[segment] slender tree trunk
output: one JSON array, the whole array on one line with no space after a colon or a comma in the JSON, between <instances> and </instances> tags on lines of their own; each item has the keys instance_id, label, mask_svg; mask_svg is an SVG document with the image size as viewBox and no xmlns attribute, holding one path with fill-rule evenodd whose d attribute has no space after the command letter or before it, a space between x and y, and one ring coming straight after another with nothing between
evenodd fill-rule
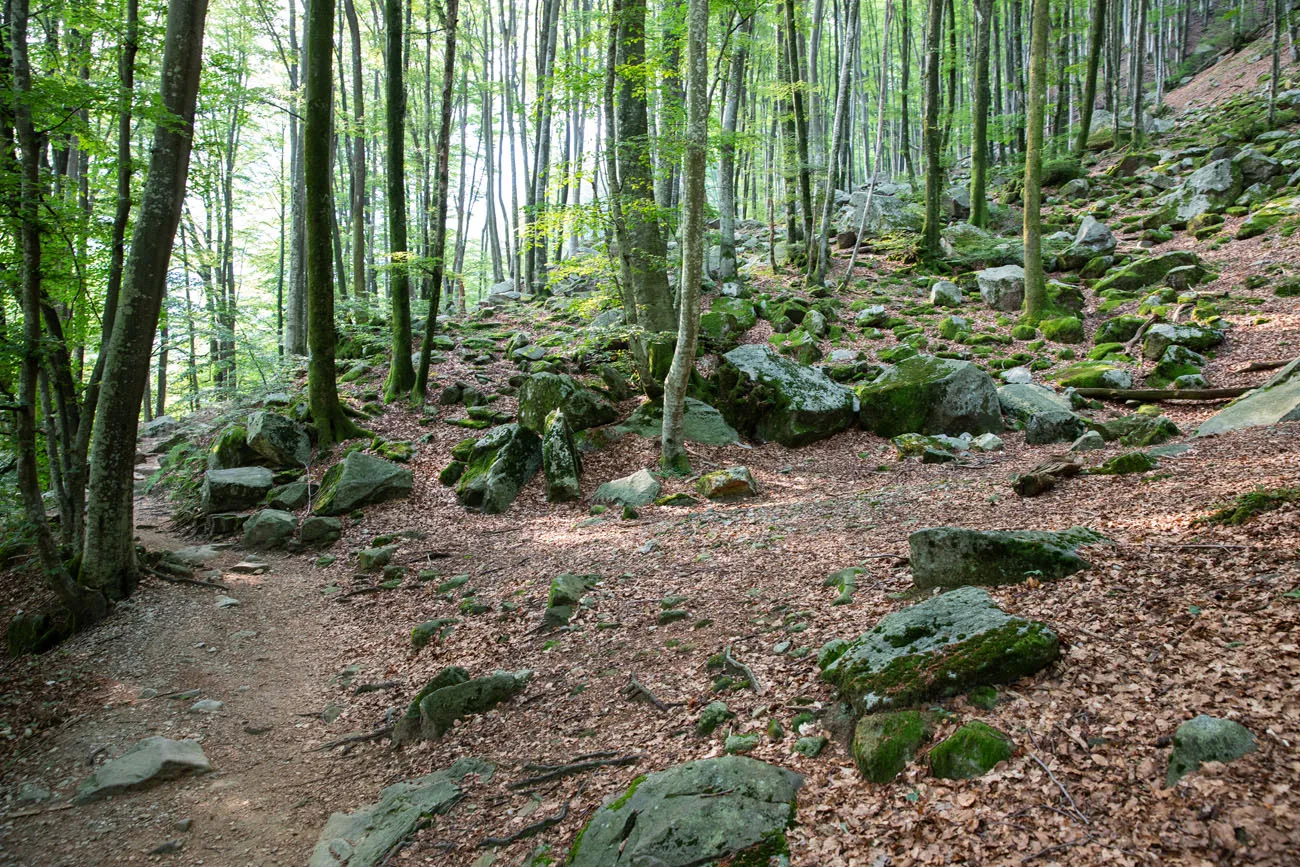
<instances>
[{"instance_id":1,"label":"slender tree trunk","mask_svg":"<svg viewBox=\"0 0 1300 867\"><path fill-rule=\"evenodd\" d=\"M917 185L910 138L911 117L909 107L911 70L910 65L911 32L910 11L910 0L904 0L902 10L902 29L900 55L901 78L900 83L900 108L901 116L899 132L899 148L902 154L908 183L912 188Z\"/></svg>"},{"instance_id":2,"label":"slender tree trunk","mask_svg":"<svg viewBox=\"0 0 1300 867\"><path fill-rule=\"evenodd\" d=\"M1145 40L1147 17L1147 0L1134 0L1135 8L1135 31L1130 43L1130 50L1133 54L1131 87L1132 115L1131 141L1135 147L1141 147L1145 137L1143 111L1144 80Z\"/></svg>"},{"instance_id":3,"label":"slender tree trunk","mask_svg":"<svg viewBox=\"0 0 1300 867\"><path fill-rule=\"evenodd\" d=\"M1024 208L1023 231L1026 320L1036 325L1046 309L1045 278L1041 250L1041 186L1046 90L1046 60L1050 26L1048 0L1036 0L1032 14L1030 63L1027 122L1027 143L1024 182Z\"/></svg>"},{"instance_id":4,"label":"slender tree trunk","mask_svg":"<svg viewBox=\"0 0 1300 867\"><path fill-rule=\"evenodd\" d=\"M752 15L739 28L730 63L727 96L722 119L722 134L719 141L719 179L720 251L718 279L726 281L736 277L735 227L736 221L735 160L738 117L743 98L746 60L753 26Z\"/></svg>"},{"instance_id":5,"label":"slender tree trunk","mask_svg":"<svg viewBox=\"0 0 1300 867\"><path fill-rule=\"evenodd\" d=\"M387 43L387 173L386 178L388 213L392 353L384 397L390 402L410 391L415 382L415 371L411 361L412 329L410 290L410 277L404 169L406 103L401 0L385 0L385 28Z\"/></svg>"},{"instance_id":6,"label":"slender tree trunk","mask_svg":"<svg viewBox=\"0 0 1300 867\"><path fill-rule=\"evenodd\" d=\"M994 0L975 0L974 9L976 20L972 122L970 224L983 228L987 225L987 200L986 195L988 152L988 139L987 132L990 96L989 73L990 47L990 29Z\"/></svg>"},{"instance_id":7,"label":"slender tree trunk","mask_svg":"<svg viewBox=\"0 0 1300 867\"><path fill-rule=\"evenodd\" d=\"M929 7L926 37L926 99L924 123L924 144L926 160L925 195L925 213L922 246L923 255L928 258L938 258L940 251L940 205L942 181L940 158L940 53L944 0L929 0Z\"/></svg>"},{"instance_id":8,"label":"slender tree trunk","mask_svg":"<svg viewBox=\"0 0 1300 867\"><path fill-rule=\"evenodd\" d=\"M709 9L708 0L690 0L688 8L687 67L687 116L685 150L682 167L684 191L683 250L680 283L680 308L677 340L670 369L665 381L664 414L661 444L661 466L679 473L689 473L689 461L683 446L683 426L686 389L693 369L698 338L700 311L700 285L703 267L705 182L708 120L708 82L707 37Z\"/></svg>"},{"instance_id":9,"label":"slender tree trunk","mask_svg":"<svg viewBox=\"0 0 1300 867\"><path fill-rule=\"evenodd\" d=\"M839 160L847 130L850 95L852 91L855 49L858 32L859 3L855 0L849 0L835 110L822 204L820 227L816 239L816 248L810 251L809 285L821 286L829 269L829 237L838 177L840 170Z\"/></svg>"},{"instance_id":10,"label":"slender tree trunk","mask_svg":"<svg viewBox=\"0 0 1300 867\"><path fill-rule=\"evenodd\" d=\"M434 238L432 250L431 284L433 293L429 305L413 397L422 404L427 392L433 338L436 334L437 318L445 269L446 226L449 192L450 135L455 77L456 35L460 0L446 0L444 27L446 33L441 97L436 176L435 212L433 218Z\"/></svg>"},{"instance_id":11,"label":"slender tree trunk","mask_svg":"<svg viewBox=\"0 0 1300 867\"><path fill-rule=\"evenodd\" d=\"M1089 37L1089 54L1080 114L1079 130L1075 146L1076 155L1082 156L1087 146L1096 96L1098 69L1104 40L1107 0L1094 0L1093 12Z\"/></svg>"},{"instance_id":12,"label":"slender tree trunk","mask_svg":"<svg viewBox=\"0 0 1300 867\"><path fill-rule=\"evenodd\" d=\"M367 200L367 169L364 82L361 51L362 47L358 17L355 10L354 0L344 0L344 8L348 26L351 46L351 74L353 94L353 123L351 156L352 186L350 223L351 233L351 267L353 292L362 307L367 305L365 212Z\"/></svg>"},{"instance_id":13,"label":"slender tree trunk","mask_svg":"<svg viewBox=\"0 0 1300 867\"><path fill-rule=\"evenodd\" d=\"M292 195L290 205L291 228L289 283L286 301L285 349L288 354L302 356L307 354L307 325L305 239L305 218L303 148L303 126L299 118L303 106L301 97L295 97L290 117L291 181ZM296 10L299 0L288 0L290 14L289 29L290 59L290 86L294 93L298 93L302 49L299 43Z\"/></svg>"},{"instance_id":14,"label":"slender tree trunk","mask_svg":"<svg viewBox=\"0 0 1300 867\"><path fill-rule=\"evenodd\" d=\"M1269 0L1272 7L1271 75L1269 89L1268 114L1268 124L1271 130L1276 124L1276 106L1280 74L1281 40L1283 9L1284 0Z\"/></svg>"},{"instance_id":15,"label":"slender tree trunk","mask_svg":"<svg viewBox=\"0 0 1300 867\"><path fill-rule=\"evenodd\" d=\"M158 322L172 248L185 193L192 141L193 122L200 75L206 0L170 0L162 66L161 102L169 116L156 127L147 175L133 237L147 242L133 243L126 265L118 315L108 344L99 414L91 447L90 500L80 583L113 600L130 594L138 580L133 537L133 477L138 415L148 378L155 330Z\"/></svg>"}]
</instances>

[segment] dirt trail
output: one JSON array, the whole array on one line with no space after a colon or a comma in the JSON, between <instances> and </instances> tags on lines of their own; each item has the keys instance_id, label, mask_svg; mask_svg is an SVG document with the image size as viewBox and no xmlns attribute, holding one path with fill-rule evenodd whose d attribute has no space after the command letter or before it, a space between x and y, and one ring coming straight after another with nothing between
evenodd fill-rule
<instances>
[{"instance_id":1,"label":"dirt trail","mask_svg":"<svg viewBox=\"0 0 1300 867\"><path fill-rule=\"evenodd\" d=\"M238 574L230 570L245 554L231 545L219 549L201 569L219 570L238 606L219 608L220 591L150 582L104 626L65 643L51 672L70 667L88 668L103 684L93 712L80 714L5 771L6 783L38 782L54 791L56 798L10 814L0 829L0 864L71 865L146 863L151 850L177 840L184 847L166 860L171 864L275 865L303 864L329 808L312 793L328 791L333 774L355 781L364 770L307 748L320 734L331 676L329 616L319 586L301 558L269 554L264 574ZM151 735L199 739L214 769L211 774L67 810L65 797L91 772L91 762L117 756L138 740ZM160 530L166 520L166 505L146 498L136 505L141 540L151 549L181 549L194 544ZM190 712L197 697L224 703L217 713Z\"/></svg>"}]
</instances>

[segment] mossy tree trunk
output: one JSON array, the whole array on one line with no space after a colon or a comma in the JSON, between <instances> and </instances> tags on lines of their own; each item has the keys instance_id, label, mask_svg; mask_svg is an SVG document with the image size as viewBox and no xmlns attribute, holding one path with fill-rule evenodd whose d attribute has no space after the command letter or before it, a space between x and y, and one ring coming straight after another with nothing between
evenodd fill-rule
<instances>
[{"instance_id":1,"label":"mossy tree trunk","mask_svg":"<svg viewBox=\"0 0 1300 867\"><path fill-rule=\"evenodd\" d=\"M1107 0L1095 0L1091 22L1089 40L1089 53L1085 78L1084 90L1080 106L1080 114L1079 129L1074 150L1076 155L1082 156L1087 146L1096 97L1098 70L1104 40Z\"/></svg>"},{"instance_id":2,"label":"mossy tree trunk","mask_svg":"<svg viewBox=\"0 0 1300 867\"><path fill-rule=\"evenodd\" d=\"M942 178L940 158L940 53L944 0L929 0L929 7L926 40L926 101L924 117L924 144L926 163L925 190L925 212L921 254L928 258L938 258L940 251L940 205Z\"/></svg>"},{"instance_id":3,"label":"mossy tree trunk","mask_svg":"<svg viewBox=\"0 0 1300 867\"><path fill-rule=\"evenodd\" d=\"M404 139L406 104L401 0L385 0L387 130L387 161L386 195L388 214L392 353L384 397L390 402L409 393L417 377L411 361L412 325L410 290L410 260L405 192Z\"/></svg>"},{"instance_id":4,"label":"mossy tree trunk","mask_svg":"<svg viewBox=\"0 0 1300 867\"><path fill-rule=\"evenodd\" d=\"M718 276L720 280L734 279L736 274L735 230L736 216L735 169L736 136L744 86L749 37L753 27L752 14L740 26L730 62L727 97L723 113L719 150L718 187L719 191L720 249Z\"/></svg>"},{"instance_id":5,"label":"mossy tree trunk","mask_svg":"<svg viewBox=\"0 0 1300 867\"><path fill-rule=\"evenodd\" d=\"M1042 318L1046 305L1045 277L1041 251L1041 184L1047 75L1046 62L1050 25L1050 0L1037 0L1033 7L1027 113L1026 153L1023 196L1024 202L1023 235L1025 282L1025 311L1027 320L1035 324Z\"/></svg>"},{"instance_id":6,"label":"mossy tree trunk","mask_svg":"<svg viewBox=\"0 0 1300 867\"><path fill-rule=\"evenodd\" d=\"M80 580L89 593L115 600L130 594L138 580L133 531L133 481L138 419L150 372L153 343L161 309L173 243L185 195L192 142L193 123L200 73L207 0L170 0L161 75L161 101L168 117L155 127L149 166L133 235L143 243L133 243L125 267L119 307L107 346L102 389L90 453L89 504Z\"/></svg>"},{"instance_id":7,"label":"mossy tree trunk","mask_svg":"<svg viewBox=\"0 0 1300 867\"><path fill-rule=\"evenodd\" d=\"M1144 144L1143 115L1145 40L1147 17L1147 0L1134 0L1134 26L1130 46L1133 57L1132 62L1132 72L1130 97L1132 102L1132 116L1131 141L1134 147L1140 147Z\"/></svg>"},{"instance_id":8,"label":"mossy tree trunk","mask_svg":"<svg viewBox=\"0 0 1300 867\"><path fill-rule=\"evenodd\" d=\"M971 178L971 201L969 223L982 228L987 225L988 211L986 197L988 156L987 132L990 96L989 67L990 43L990 27L993 9L993 0L976 0L974 10L976 21L974 69L974 87L972 113Z\"/></svg>"},{"instance_id":9,"label":"mossy tree trunk","mask_svg":"<svg viewBox=\"0 0 1300 867\"><path fill-rule=\"evenodd\" d=\"M700 285L703 267L705 226L704 221L708 118L708 83L707 40L709 0L690 0L688 11L688 30L686 52L687 78L686 82L687 102L686 140L682 168L684 196L678 337L671 366L665 384L663 424L661 444L661 466L675 472L689 472L689 462L683 446L684 405L687 385L694 365L700 318Z\"/></svg>"},{"instance_id":10,"label":"mossy tree trunk","mask_svg":"<svg viewBox=\"0 0 1300 867\"><path fill-rule=\"evenodd\" d=\"M851 0L848 7L841 66L823 194L821 216L815 248L810 249L808 284L814 286L822 285L829 267L829 237L835 200L835 192L842 172L840 162L849 121L848 117L854 70L857 58L855 50L858 32L859 2Z\"/></svg>"}]
</instances>

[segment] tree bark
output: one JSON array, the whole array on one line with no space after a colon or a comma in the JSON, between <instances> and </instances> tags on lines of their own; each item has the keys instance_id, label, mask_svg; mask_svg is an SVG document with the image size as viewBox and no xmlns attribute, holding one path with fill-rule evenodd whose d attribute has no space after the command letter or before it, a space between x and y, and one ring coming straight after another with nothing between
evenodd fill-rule
<instances>
[{"instance_id":1,"label":"tree bark","mask_svg":"<svg viewBox=\"0 0 1300 867\"><path fill-rule=\"evenodd\" d=\"M925 211L922 244L922 253L927 258L937 258L940 253L940 207L942 176L940 160L940 53L944 0L929 0L929 7L926 37L926 100L924 120L924 143L926 162L925 191Z\"/></svg>"},{"instance_id":2,"label":"tree bark","mask_svg":"<svg viewBox=\"0 0 1300 867\"><path fill-rule=\"evenodd\" d=\"M855 0L850 0L847 15L837 95L823 197L821 218L815 249L810 250L810 264L808 284L812 286L822 286L829 267L829 234L840 167L839 162L847 129L850 95L852 90L855 49L858 32L859 3Z\"/></svg>"},{"instance_id":3,"label":"tree bark","mask_svg":"<svg viewBox=\"0 0 1300 867\"><path fill-rule=\"evenodd\" d=\"M973 225L982 228L987 225L987 202L986 195L988 152L988 141L987 132L990 96L989 71L990 47L990 29L994 0L975 0L974 9L976 21L972 123L970 217L969 222Z\"/></svg>"},{"instance_id":4,"label":"tree bark","mask_svg":"<svg viewBox=\"0 0 1300 867\"><path fill-rule=\"evenodd\" d=\"M362 48L358 18L353 0L345 0L344 8L348 26L351 46L351 74L353 94L353 122L351 158L351 268L353 293L360 305L365 306L367 294L366 273L366 239L365 220L367 180L365 109L364 83L361 52Z\"/></svg>"},{"instance_id":5,"label":"tree bark","mask_svg":"<svg viewBox=\"0 0 1300 867\"><path fill-rule=\"evenodd\" d=\"M401 0L385 0L387 89L387 166L386 181L388 214L391 323L391 355L389 375L386 382L385 397L390 402L409 392L415 383L415 371L411 361L412 327L410 288L410 254L408 248L404 161L406 101Z\"/></svg>"},{"instance_id":6,"label":"tree bark","mask_svg":"<svg viewBox=\"0 0 1300 867\"><path fill-rule=\"evenodd\" d=\"M1099 63L1104 40L1107 0L1094 0L1094 4L1089 37L1089 54L1083 95L1080 110L1079 129L1074 151L1076 155L1082 156L1087 146L1096 96L1096 92Z\"/></svg>"},{"instance_id":7,"label":"tree bark","mask_svg":"<svg viewBox=\"0 0 1300 867\"><path fill-rule=\"evenodd\" d=\"M1041 188L1043 137L1046 95L1046 60L1049 35L1049 0L1037 0L1034 5L1032 19L1027 121L1027 140L1023 195L1024 199L1023 238L1025 282L1025 318L1032 324L1037 324L1045 311L1046 303L1045 277L1041 251Z\"/></svg>"},{"instance_id":8,"label":"tree bark","mask_svg":"<svg viewBox=\"0 0 1300 867\"><path fill-rule=\"evenodd\" d=\"M753 27L753 17L749 16L739 28L730 63L727 96L722 121L722 134L719 141L719 204L720 250L718 279L725 281L736 277L735 227L736 222L735 161L737 128L744 87L745 69L750 37Z\"/></svg>"},{"instance_id":9,"label":"tree bark","mask_svg":"<svg viewBox=\"0 0 1300 867\"><path fill-rule=\"evenodd\" d=\"M130 595L138 580L133 534L133 477L138 418L150 368L151 354L165 286L172 247L184 199L191 149L196 98L200 79L202 44L207 0L170 0L162 64L161 103L168 113L167 120L156 125L148 171L133 237L145 242L132 244L126 265L119 310L108 345L99 412L91 448L90 501L80 583L112 600Z\"/></svg>"}]
</instances>

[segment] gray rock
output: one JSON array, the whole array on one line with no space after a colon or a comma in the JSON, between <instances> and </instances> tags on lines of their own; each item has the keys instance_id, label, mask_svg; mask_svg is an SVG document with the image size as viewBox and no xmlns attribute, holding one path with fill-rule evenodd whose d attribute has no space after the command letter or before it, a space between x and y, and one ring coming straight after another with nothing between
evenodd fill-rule
<instances>
[{"instance_id":1,"label":"gray rock","mask_svg":"<svg viewBox=\"0 0 1300 867\"><path fill-rule=\"evenodd\" d=\"M53 795L51 791L39 782L31 781L26 781L19 786L16 795L17 799L22 802L33 803L41 802L51 799Z\"/></svg>"},{"instance_id":2,"label":"gray rock","mask_svg":"<svg viewBox=\"0 0 1300 867\"><path fill-rule=\"evenodd\" d=\"M1066 411L1070 412L1072 408L1068 398L1048 387L1034 384L1014 383L997 388L999 404L1004 415L1010 420L1019 424L1027 424L1035 416L1042 413Z\"/></svg>"},{"instance_id":3,"label":"gray rock","mask_svg":"<svg viewBox=\"0 0 1300 867\"><path fill-rule=\"evenodd\" d=\"M1267 156L1253 148L1248 147L1242 149L1232 160L1233 164L1240 170L1243 187L1266 182L1283 171L1281 164L1277 159Z\"/></svg>"},{"instance_id":4,"label":"gray rock","mask_svg":"<svg viewBox=\"0 0 1300 867\"><path fill-rule=\"evenodd\" d=\"M307 465L311 458L310 444L306 434L294 421L278 413L259 411L249 415L247 422L247 441L250 448L266 461L277 467L302 467Z\"/></svg>"},{"instance_id":5,"label":"gray rock","mask_svg":"<svg viewBox=\"0 0 1300 867\"><path fill-rule=\"evenodd\" d=\"M988 452L998 452L1003 450L1004 446L1003 440L995 434L989 433L985 433L975 437L972 441L972 448L977 451Z\"/></svg>"},{"instance_id":6,"label":"gray rock","mask_svg":"<svg viewBox=\"0 0 1300 867\"><path fill-rule=\"evenodd\" d=\"M410 469L362 452L352 452L342 461L329 469L322 479L319 493L312 512L317 515L332 516L347 514L361 506L375 504L409 495L413 482L413 475Z\"/></svg>"},{"instance_id":7,"label":"gray rock","mask_svg":"<svg viewBox=\"0 0 1300 867\"><path fill-rule=\"evenodd\" d=\"M1094 257L1109 255L1116 249L1117 240L1108 227L1090 215L1085 217L1071 245L1061 254L1062 266L1071 270L1081 267Z\"/></svg>"},{"instance_id":8,"label":"gray rock","mask_svg":"<svg viewBox=\"0 0 1300 867\"><path fill-rule=\"evenodd\" d=\"M976 279L980 293L986 304L996 310L1011 312L1019 310L1024 303L1024 270L1018 265L1005 265L1000 267L987 269L977 272Z\"/></svg>"},{"instance_id":9,"label":"gray rock","mask_svg":"<svg viewBox=\"0 0 1300 867\"><path fill-rule=\"evenodd\" d=\"M263 501L273 484L273 476L270 470L263 467L237 467L229 469L211 469L206 472L201 489L201 509L206 514L241 510L258 504Z\"/></svg>"},{"instance_id":10,"label":"gray rock","mask_svg":"<svg viewBox=\"0 0 1300 867\"><path fill-rule=\"evenodd\" d=\"M1201 424L1195 433L1197 437L1215 435L1257 426L1269 426L1285 422L1300 421L1300 357L1283 368L1263 385L1237 399Z\"/></svg>"},{"instance_id":11,"label":"gray rock","mask_svg":"<svg viewBox=\"0 0 1300 867\"><path fill-rule=\"evenodd\" d=\"M927 356L916 356L887 368L874 381L858 389L859 421L863 428L889 438L906 433L946 434L954 437L964 432L973 434L1001 432L1004 428L996 385L987 373L970 362Z\"/></svg>"},{"instance_id":12,"label":"gray rock","mask_svg":"<svg viewBox=\"0 0 1300 867\"><path fill-rule=\"evenodd\" d=\"M304 520L300 529L300 537L302 544L310 546L326 546L336 541L341 537L342 527L341 521L337 518L331 517L311 516Z\"/></svg>"},{"instance_id":13,"label":"gray rock","mask_svg":"<svg viewBox=\"0 0 1300 867\"><path fill-rule=\"evenodd\" d=\"M961 306L964 302L964 297L962 292L956 284L946 280L939 280L932 285L929 298L931 304L938 307L954 307Z\"/></svg>"},{"instance_id":14,"label":"gray rock","mask_svg":"<svg viewBox=\"0 0 1300 867\"><path fill-rule=\"evenodd\" d=\"M536 434L516 424L506 424L493 428L477 441L471 450L464 470L456 486L456 493L461 505L489 514L500 514L505 512L523 487L531 480L542 464L542 448L540 440Z\"/></svg>"},{"instance_id":15,"label":"gray rock","mask_svg":"<svg viewBox=\"0 0 1300 867\"><path fill-rule=\"evenodd\" d=\"M307 505L309 497L309 488L308 483L299 481L290 483L276 487L270 493L267 500L267 505L272 508L287 511L295 511Z\"/></svg>"},{"instance_id":16,"label":"gray rock","mask_svg":"<svg viewBox=\"0 0 1300 867\"><path fill-rule=\"evenodd\" d=\"M295 514L275 509L264 509L254 514L243 525L243 542L246 547L256 549L283 548L297 528L297 520Z\"/></svg>"},{"instance_id":17,"label":"gray rock","mask_svg":"<svg viewBox=\"0 0 1300 867\"><path fill-rule=\"evenodd\" d=\"M548 418L542 440L542 467L546 483L546 497L548 502L566 502L579 499L581 495L580 480L582 469L581 458L573 440L572 433L562 412L558 409L553 411Z\"/></svg>"},{"instance_id":18,"label":"gray rock","mask_svg":"<svg viewBox=\"0 0 1300 867\"><path fill-rule=\"evenodd\" d=\"M628 476L610 481L601 485L594 494L593 503L607 503L634 508L648 505L658 498L662 485L647 469L641 469Z\"/></svg>"},{"instance_id":19,"label":"gray rock","mask_svg":"<svg viewBox=\"0 0 1300 867\"><path fill-rule=\"evenodd\" d=\"M570 867L684 867L717 863L767 863L769 854L786 853L785 833L794 820L797 794L804 780L794 772L742 756L727 756L690 762L645 776L620 797L598 809L579 836L566 863Z\"/></svg>"},{"instance_id":20,"label":"gray rock","mask_svg":"<svg viewBox=\"0 0 1300 867\"><path fill-rule=\"evenodd\" d=\"M702 475L697 481L695 486L698 493L710 500L730 500L748 497L757 494L757 486L749 469L740 465Z\"/></svg>"},{"instance_id":21,"label":"gray rock","mask_svg":"<svg viewBox=\"0 0 1300 867\"><path fill-rule=\"evenodd\" d=\"M520 427L540 435L545 429L546 420L554 409L562 410L572 431L579 431L613 422L618 416L612 404L593 391L582 386L566 374L538 373L528 377L520 387L518 395L518 418Z\"/></svg>"},{"instance_id":22,"label":"gray rock","mask_svg":"<svg viewBox=\"0 0 1300 867\"><path fill-rule=\"evenodd\" d=\"M180 423L171 416L163 415L157 417L150 421L140 425L138 431L139 438L146 439L169 437L180 431Z\"/></svg>"},{"instance_id":23,"label":"gray rock","mask_svg":"<svg viewBox=\"0 0 1300 867\"><path fill-rule=\"evenodd\" d=\"M1160 323L1149 327L1143 338L1143 353L1146 358L1153 361L1161 358L1170 346L1177 345L1190 349L1200 351L1212 348L1222 343L1225 335L1221 330L1195 325L1176 325L1168 323Z\"/></svg>"},{"instance_id":24,"label":"gray rock","mask_svg":"<svg viewBox=\"0 0 1300 867\"><path fill-rule=\"evenodd\" d=\"M220 712L224 706L223 702L213 699L198 699L189 709L189 713L197 713L214 714Z\"/></svg>"},{"instance_id":25,"label":"gray rock","mask_svg":"<svg viewBox=\"0 0 1300 867\"><path fill-rule=\"evenodd\" d=\"M1209 163L1189 176L1182 185L1159 199L1158 203L1172 222L1184 223L1202 214L1223 209L1233 204L1243 187L1241 169L1228 159L1219 159Z\"/></svg>"},{"instance_id":26,"label":"gray rock","mask_svg":"<svg viewBox=\"0 0 1300 867\"><path fill-rule=\"evenodd\" d=\"M1076 453L1097 450L1104 448L1105 444L1104 438L1096 431L1089 430L1074 441L1069 450Z\"/></svg>"},{"instance_id":27,"label":"gray rock","mask_svg":"<svg viewBox=\"0 0 1300 867\"><path fill-rule=\"evenodd\" d=\"M859 311L855 318L855 322L859 325L865 327L876 327L881 325L889 318L887 309L881 305L871 305Z\"/></svg>"},{"instance_id":28,"label":"gray rock","mask_svg":"<svg viewBox=\"0 0 1300 867\"><path fill-rule=\"evenodd\" d=\"M1085 432L1086 426L1081 418L1071 411L1063 410L1054 410L1036 414L1030 418L1025 428L1027 444L1035 445L1074 441Z\"/></svg>"},{"instance_id":29,"label":"gray rock","mask_svg":"<svg viewBox=\"0 0 1300 867\"><path fill-rule=\"evenodd\" d=\"M1021 366L1008 369L1004 371L1000 374L1000 378L1006 383L1014 385L1022 385L1032 383L1033 379L1032 373L1028 367Z\"/></svg>"},{"instance_id":30,"label":"gray rock","mask_svg":"<svg viewBox=\"0 0 1300 867\"><path fill-rule=\"evenodd\" d=\"M1239 723L1202 714L1181 724L1175 732L1168 770L1166 784L1172 786L1185 776L1198 770L1205 761L1229 762L1255 751L1257 747L1255 738L1251 732Z\"/></svg>"},{"instance_id":31,"label":"gray rock","mask_svg":"<svg viewBox=\"0 0 1300 867\"><path fill-rule=\"evenodd\" d=\"M1090 184L1086 178L1075 178L1062 185L1059 191L1061 198L1067 201L1074 201L1086 197L1090 191Z\"/></svg>"},{"instance_id":32,"label":"gray rock","mask_svg":"<svg viewBox=\"0 0 1300 867\"><path fill-rule=\"evenodd\" d=\"M104 764L79 786L74 799L74 803L86 803L114 794L146 787L161 781L173 779L185 774L202 774L212 769L199 744L192 740L177 741L157 736L143 739L121 756Z\"/></svg>"},{"instance_id":33,"label":"gray rock","mask_svg":"<svg viewBox=\"0 0 1300 867\"><path fill-rule=\"evenodd\" d=\"M374 867L386 858L399 842L411 834L422 821L448 811L463 798L461 783L466 775L477 774L483 780L489 780L495 770L492 764L473 758L463 758L445 769L414 779L396 783L383 789L377 802L360 808L351 813L336 812L330 816L310 856L308 867Z\"/></svg>"},{"instance_id":34,"label":"gray rock","mask_svg":"<svg viewBox=\"0 0 1300 867\"><path fill-rule=\"evenodd\" d=\"M685 400L683 424L683 436L685 440L712 445L731 445L740 441L739 435L716 408L688 396ZM614 429L620 432L627 432L658 440L662 433L662 402L658 400L648 400L640 405L627 420Z\"/></svg>"},{"instance_id":35,"label":"gray rock","mask_svg":"<svg viewBox=\"0 0 1300 867\"><path fill-rule=\"evenodd\" d=\"M604 310L593 318L588 327L594 330L598 330L616 327L622 325L625 319L624 311L620 309Z\"/></svg>"},{"instance_id":36,"label":"gray rock","mask_svg":"<svg viewBox=\"0 0 1300 867\"><path fill-rule=\"evenodd\" d=\"M418 693L394 728L393 739L398 745L421 739L440 739L458 720L490 710L522 690L531 679L533 673L527 669L515 672L497 671L490 675L472 678L461 668L453 666L445 669Z\"/></svg>"},{"instance_id":37,"label":"gray rock","mask_svg":"<svg viewBox=\"0 0 1300 867\"><path fill-rule=\"evenodd\" d=\"M830 436L846 428L852 423L857 406L852 390L831 380L823 371L783 358L767 345L746 344L725 354L717 372L718 408L726 420L738 431L762 441L774 441L790 447L804 445Z\"/></svg>"},{"instance_id":38,"label":"gray rock","mask_svg":"<svg viewBox=\"0 0 1300 867\"><path fill-rule=\"evenodd\" d=\"M1076 553L1080 545L1100 541L1103 537L1080 526L1059 532L1019 530L1013 531L981 531L950 527L939 527L915 531L908 537L914 584L921 588L1015 584L1033 576L1041 580L1056 580L1088 567L1089 563Z\"/></svg>"},{"instance_id":39,"label":"gray rock","mask_svg":"<svg viewBox=\"0 0 1300 867\"><path fill-rule=\"evenodd\" d=\"M872 196L870 209L867 214L865 228L866 234L888 234L894 232L920 230L923 216L919 208L902 200L894 195L885 195L879 187ZM851 215L848 220L841 223L844 228L856 231L862 223L862 216L867 197L865 192L857 191L850 196Z\"/></svg>"},{"instance_id":40,"label":"gray rock","mask_svg":"<svg viewBox=\"0 0 1300 867\"><path fill-rule=\"evenodd\" d=\"M983 588L962 587L885 616L877 626L853 641L835 640L824 646L817 657L823 679L835 685L859 712L916 706L963 693L977 686L1009 683L1034 673L1055 661L1059 652L1058 636L1045 624L1016 617L1001 610Z\"/></svg>"}]
</instances>

